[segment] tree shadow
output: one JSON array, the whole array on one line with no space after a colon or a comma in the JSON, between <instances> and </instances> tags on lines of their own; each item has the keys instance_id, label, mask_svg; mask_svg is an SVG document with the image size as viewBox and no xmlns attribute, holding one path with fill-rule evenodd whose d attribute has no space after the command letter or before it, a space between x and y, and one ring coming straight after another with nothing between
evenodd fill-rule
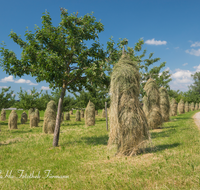
<instances>
[{"instance_id":1,"label":"tree shadow","mask_svg":"<svg viewBox=\"0 0 200 190\"><path fill-rule=\"evenodd\" d=\"M107 145L109 137L108 135L103 135L101 136L96 136L86 137L82 137L81 140L82 140L86 143L90 145Z\"/></svg>"}]
</instances>

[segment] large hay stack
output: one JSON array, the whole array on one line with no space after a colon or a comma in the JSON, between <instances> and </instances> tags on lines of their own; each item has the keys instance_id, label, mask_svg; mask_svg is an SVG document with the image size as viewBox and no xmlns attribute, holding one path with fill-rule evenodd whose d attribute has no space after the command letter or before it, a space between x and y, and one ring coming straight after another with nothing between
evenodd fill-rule
<instances>
[{"instance_id":1,"label":"large hay stack","mask_svg":"<svg viewBox=\"0 0 200 190\"><path fill-rule=\"evenodd\" d=\"M65 117L66 120L70 120L70 113L68 112L66 112Z\"/></svg>"},{"instance_id":2,"label":"large hay stack","mask_svg":"<svg viewBox=\"0 0 200 190\"><path fill-rule=\"evenodd\" d=\"M57 108L56 104L52 99L47 105L47 107L45 111L44 118L43 129L44 133L46 133L53 134L54 132L56 121L56 114Z\"/></svg>"},{"instance_id":3,"label":"large hay stack","mask_svg":"<svg viewBox=\"0 0 200 190\"><path fill-rule=\"evenodd\" d=\"M6 119L6 111L3 109L2 108L1 115L1 121L5 121Z\"/></svg>"},{"instance_id":4,"label":"large hay stack","mask_svg":"<svg viewBox=\"0 0 200 190\"><path fill-rule=\"evenodd\" d=\"M40 121L40 117L39 110L37 108L35 111L37 118L39 124Z\"/></svg>"},{"instance_id":5,"label":"large hay stack","mask_svg":"<svg viewBox=\"0 0 200 190\"><path fill-rule=\"evenodd\" d=\"M76 121L81 121L81 115L79 110L77 110L76 113Z\"/></svg>"},{"instance_id":6,"label":"large hay stack","mask_svg":"<svg viewBox=\"0 0 200 190\"><path fill-rule=\"evenodd\" d=\"M194 108L194 103L193 101L190 105L190 110L193 111L194 111L195 107Z\"/></svg>"},{"instance_id":7,"label":"large hay stack","mask_svg":"<svg viewBox=\"0 0 200 190\"><path fill-rule=\"evenodd\" d=\"M144 87L146 94L144 97L143 101L144 105L143 104L145 114L146 114L148 122L150 129L156 129L161 127L163 121L160 106L160 96L158 88L156 83L151 77L146 83Z\"/></svg>"},{"instance_id":8,"label":"large hay stack","mask_svg":"<svg viewBox=\"0 0 200 190\"><path fill-rule=\"evenodd\" d=\"M30 127L38 127L38 116L36 112L32 112L29 117L30 117Z\"/></svg>"},{"instance_id":9,"label":"large hay stack","mask_svg":"<svg viewBox=\"0 0 200 190\"><path fill-rule=\"evenodd\" d=\"M8 124L8 128L11 129L18 129L17 126L18 115L17 114L15 110L12 110L9 116Z\"/></svg>"},{"instance_id":10,"label":"large hay stack","mask_svg":"<svg viewBox=\"0 0 200 190\"><path fill-rule=\"evenodd\" d=\"M198 110L199 109L198 104L197 102L195 105L195 110Z\"/></svg>"},{"instance_id":11,"label":"large hay stack","mask_svg":"<svg viewBox=\"0 0 200 190\"><path fill-rule=\"evenodd\" d=\"M70 110L70 115L73 115L73 110Z\"/></svg>"},{"instance_id":12,"label":"large hay stack","mask_svg":"<svg viewBox=\"0 0 200 190\"><path fill-rule=\"evenodd\" d=\"M95 125L95 106L90 100L86 108L85 113L85 125L87 126L91 126Z\"/></svg>"},{"instance_id":13,"label":"large hay stack","mask_svg":"<svg viewBox=\"0 0 200 190\"><path fill-rule=\"evenodd\" d=\"M167 90L163 87L162 86L159 90L160 94L160 104L161 114L164 122L170 121L169 120L170 104L168 95Z\"/></svg>"},{"instance_id":14,"label":"large hay stack","mask_svg":"<svg viewBox=\"0 0 200 190\"><path fill-rule=\"evenodd\" d=\"M185 111L185 105L183 100L181 99L179 102L178 106L178 110L179 114L183 114Z\"/></svg>"},{"instance_id":15,"label":"large hay stack","mask_svg":"<svg viewBox=\"0 0 200 190\"><path fill-rule=\"evenodd\" d=\"M33 107L32 109L31 107L28 112L28 118L30 119L31 112L32 114L34 111Z\"/></svg>"},{"instance_id":16,"label":"large hay stack","mask_svg":"<svg viewBox=\"0 0 200 190\"><path fill-rule=\"evenodd\" d=\"M102 111L102 118L106 118L106 113L104 108Z\"/></svg>"},{"instance_id":17,"label":"large hay stack","mask_svg":"<svg viewBox=\"0 0 200 190\"><path fill-rule=\"evenodd\" d=\"M27 115L25 111L21 114L21 124L25 124L27 121Z\"/></svg>"},{"instance_id":18,"label":"large hay stack","mask_svg":"<svg viewBox=\"0 0 200 190\"><path fill-rule=\"evenodd\" d=\"M189 105L187 101L186 100L185 107L185 112L189 112Z\"/></svg>"},{"instance_id":19,"label":"large hay stack","mask_svg":"<svg viewBox=\"0 0 200 190\"><path fill-rule=\"evenodd\" d=\"M175 98L172 98L171 103L171 116L177 116L177 104Z\"/></svg>"},{"instance_id":20,"label":"large hay stack","mask_svg":"<svg viewBox=\"0 0 200 190\"><path fill-rule=\"evenodd\" d=\"M84 110L82 108L81 113L81 118L84 118Z\"/></svg>"},{"instance_id":21,"label":"large hay stack","mask_svg":"<svg viewBox=\"0 0 200 190\"><path fill-rule=\"evenodd\" d=\"M140 91L140 77L139 70L137 66L137 63L132 61L129 56L123 54L118 63L114 66L112 75L111 76L110 90L111 96L111 101L109 113L110 127L110 131L108 145L110 148L114 145L116 145L118 154L126 155L130 156L137 153L144 145L145 140L150 138L149 135L148 125L146 117L140 105L139 99L138 99Z\"/></svg>"}]
</instances>

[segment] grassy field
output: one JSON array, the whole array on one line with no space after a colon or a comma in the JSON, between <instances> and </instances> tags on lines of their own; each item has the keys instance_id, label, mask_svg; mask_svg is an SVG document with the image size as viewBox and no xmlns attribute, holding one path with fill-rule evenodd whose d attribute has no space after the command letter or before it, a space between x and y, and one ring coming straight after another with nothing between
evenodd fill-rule
<instances>
[{"instance_id":1,"label":"grassy field","mask_svg":"<svg viewBox=\"0 0 200 190\"><path fill-rule=\"evenodd\" d=\"M192 118L192 116L199 111L194 111L171 118L170 122L165 123L162 129L152 130L151 135L153 149L148 148L145 153L132 157L119 157L115 155L107 149L108 133L106 130L106 125L105 118L101 118L101 113L96 118L96 126L85 127L84 119L80 122L75 122L75 115L71 117L71 121L64 121L61 126L61 130L59 143L59 147L52 148L53 136L42 133L43 117L44 113L40 113L42 117L38 128L29 128L29 120L26 125L21 125L19 116L17 130L8 130L8 121L0 121L0 189L82 189L142 189L160 189L193 189L195 190L200 189L200 134Z\"/></svg>"}]
</instances>

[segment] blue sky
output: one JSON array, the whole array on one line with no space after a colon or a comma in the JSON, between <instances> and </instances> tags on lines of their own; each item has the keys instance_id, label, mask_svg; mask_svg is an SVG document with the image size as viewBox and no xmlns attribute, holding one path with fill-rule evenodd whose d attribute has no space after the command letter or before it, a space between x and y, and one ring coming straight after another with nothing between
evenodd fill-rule
<instances>
[{"instance_id":1,"label":"blue sky","mask_svg":"<svg viewBox=\"0 0 200 190\"><path fill-rule=\"evenodd\" d=\"M69 0L36 0L32 1L18 0L9 0L5 1L1 1L0 12L0 42L4 41L9 49L13 50L20 58L21 50L8 36L12 30L23 37L27 26L29 30L34 31L35 24L41 27L41 16L46 9L50 14L54 25L58 25L60 21L60 7L66 8L71 13L78 11L80 16L93 12L97 20L102 22L104 26L104 31L99 35L100 41L105 47L108 40L112 35L116 43L119 38L127 38L129 42L129 46L134 47L134 44L142 37L145 42L143 49L147 48L147 55L154 51L154 58L159 57L162 59L154 66L158 66L162 62L167 61L165 69L169 69L172 76L172 82L170 82L171 89L175 90L188 91L188 85L194 83L190 75L200 71L200 25L199 23L200 13L199 9L200 5L200 1L196 0L125 0L121 1L115 0ZM37 83L33 77L27 76L20 77L15 78L6 74L0 67L0 88L10 86L16 95L19 91L21 87L29 92L34 87L39 91L42 89L50 91L49 84L45 82Z\"/></svg>"}]
</instances>

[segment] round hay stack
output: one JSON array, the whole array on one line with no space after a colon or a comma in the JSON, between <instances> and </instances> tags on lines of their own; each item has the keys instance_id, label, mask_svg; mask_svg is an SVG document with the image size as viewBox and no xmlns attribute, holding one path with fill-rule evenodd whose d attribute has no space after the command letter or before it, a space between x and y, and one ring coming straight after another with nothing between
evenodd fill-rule
<instances>
[{"instance_id":1,"label":"round hay stack","mask_svg":"<svg viewBox=\"0 0 200 190\"><path fill-rule=\"evenodd\" d=\"M1 121L5 121L6 119L6 111L3 109L2 108L1 115Z\"/></svg>"},{"instance_id":2,"label":"round hay stack","mask_svg":"<svg viewBox=\"0 0 200 190\"><path fill-rule=\"evenodd\" d=\"M104 110L103 108L102 113L102 118L106 118L105 108Z\"/></svg>"},{"instance_id":3,"label":"round hay stack","mask_svg":"<svg viewBox=\"0 0 200 190\"><path fill-rule=\"evenodd\" d=\"M39 124L40 121L40 117L39 110L37 108L35 111L38 121Z\"/></svg>"},{"instance_id":4,"label":"round hay stack","mask_svg":"<svg viewBox=\"0 0 200 190\"><path fill-rule=\"evenodd\" d=\"M175 98L172 98L171 103L171 116L177 116L177 104Z\"/></svg>"},{"instance_id":5,"label":"round hay stack","mask_svg":"<svg viewBox=\"0 0 200 190\"><path fill-rule=\"evenodd\" d=\"M117 153L119 154L126 155L130 156L139 152L142 147L143 149L145 141L150 138L149 133L147 120L145 115L140 105L139 99L140 87L140 77L139 70L137 66L137 63L132 61L128 55L122 55L122 56L118 63L114 66L111 78L110 88L111 100L109 116L110 125L110 129L108 145L111 149L115 144L117 147Z\"/></svg>"},{"instance_id":6,"label":"round hay stack","mask_svg":"<svg viewBox=\"0 0 200 190\"><path fill-rule=\"evenodd\" d=\"M146 83L144 87L145 92L146 90L146 95L145 95L143 100L144 106L144 111L147 117L148 122L150 129L156 129L161 127L163 122L160 106L160 94L156 83L151 77Z\"/></svg>"},{"instance_id":7,"label":"round hay stack","mask_svg":"<svg viewBox=\"0 0 200 190\"><path fill-rule=\"evenodd\" d=\"M91 126L95 125L95 106L90 100L86 108L85 113L85 125L87 126Z\"/></svg>"},{"instance_id":8,"label":"round hay stack","mask_svg":"<svg viewBox=\"0 0 200 190\"><path fill-rule=\"evenodd\" d=\"M70 113L68 112L66 112L65 117L66 120L70 120Z\"/></svg>"},{"instance_id":9,"label":"round hay stack","mask_svg":"<svg viewBox=\"0 0 200 190\"><path fill-rule=\"evenodd\" d=\"M95 114L97 117L98 113L98 110L95 110Z\"/></svg>"},{"instance_id":10,"label":"round hay stack","mask_svg":"<svg viewBox=\"0 0 200 190\"><path fill-rule=\"evenodd\" d=\"M31 112L32 114L34 111L33 107L32 109L31 107L28 112L28 118L30 119Z\"/></svg>"},{"instance_id":11,"label":"round hay stack","mask_svg":"<svg viewBox=\"0 0 200 190\"><path fill-rule=\"evenodd\" d=\"M189 112L189 105L187 101L185 104L185 112Z\"/></svg>"},{"instance_id":12,"label":"round hay stack","mask_svg":"<svg viewBox=\"0 0 200 190\"><path fill-rule=\"evenodd\" d=\"M193 111L194 111L195 106L194 108L194 103L193 101L190 105L190 110Z\"/></svg>"},{"instance_id":13,"label":"round hay stack","mask_svg":"<svg viewBox=\"0 0 200 190\"><path fill-rule=\"evenodd\" d=\"M27 115L25 111L21 114L21 124L25 124L27 121Z\"/></svg>"},{"instance_id":14,"label":"round hay stack","mask_svg":"<svg viewBox=\"0 0 200 190\"><path fill-rule=\"evenodd\" d=\"M81 118L84 118L84 110L81 110Z\"/></svg>"},{"instance_id":15,"label":"round hay stack","mask_svg":"<svg viewBox=\"0 0 200 190\"><path fill-rule=\"evenodd\" d=\"M162 87L159 89L160 95L160 107L163 120L165 122L169 121L169 117L170 107L169 97L167 91L164 87Z\"/></svg>"},{"instance_id":16,"label":"round hay stack","mask_svg":"<svg viewBox=\"0 0 200 190\"><path fill-rule=\"evenodd\" d=\"M38 127L38 117L37 113L33 112L30 114L30 127Z\"/></svg>"},{"instance_id":17,"label":"round hay stack","mask_svg":"<svg viewBox=\"0 0 200 190\"><path fill-rule=\"evenodd\" d=\"M183 114L185 112L185 108L184 101L181 99L178 105L178 108L179 114Z\"/></svg>"},{"instance_id":18,"label":"round hay stack","mask_svg":"<svg viewBox=\"0 0 200 190\"><path fill-rule=\"evenodd\" d=\"M73 110L70 110L70 115L73 115Z\"/></svg>"},{"instance_id":19,"label":"round hay stack","mask_svg":"<svg viewBox=\"0 0 200 190\"><path fill-rule=\"evenodd\" d=\"M77 110L76 113L76 121L81 121L81 115L79 110Z\"/></svg>"},{"instance_id":20,"label":"round hay stack","mask_svg":"<svg viewBox=\"0 0 200 190\"><path fill-rule=\"evenodd\" d=\"M43 129L44 133L53 134L54 132L56 121L56 114L57 108L56 104L52 99L47 105L47 107L45 111L44 118Z\"/></svg>"},{"instance_id":21,"label":"round hay stack","mask_svg":"<svg viewBox=\"0 0 200 190\"><path fill-rule=\"evenodd\" d=\"M12 110L9 116L8 124L8 128L11 129L18 129L17 126L18 115L17 114L15 110Z\"/></svg>"}]
</instances>

